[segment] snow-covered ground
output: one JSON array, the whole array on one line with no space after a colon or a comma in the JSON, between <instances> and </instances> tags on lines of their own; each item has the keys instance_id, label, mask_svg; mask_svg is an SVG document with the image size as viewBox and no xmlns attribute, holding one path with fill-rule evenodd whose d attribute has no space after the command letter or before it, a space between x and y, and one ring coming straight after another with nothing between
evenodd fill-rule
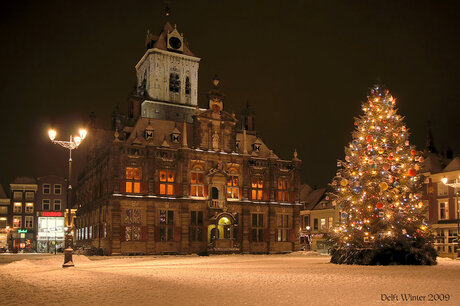
<instances>
[{"instance_id":1,"label":"snow-covered ground","mask_svg":"<svg viewBox=\"0 0 460 306\"><path fill-rule=\"evenodd\" d=\"M55 305L59 304L78 305L212 305L358 305L393 304L382 300L382 294L386 294L389 300L392 294L399 298L396 304L432 305L441 304L460 305L460 260L439 259L437 266L347 266L330 264L328 256L319 256L311 252L299 252L293 255L227 255L203 257L191 256L98 257L74 256L75 268L62 269L63 255L44 257L38 260L28 259L7 263L10 259L0 255L0 290L0 305L14 304L19 305L28 304ZM401 294L424 296L427 300L430 294L450 294L449 302L401 302Z\"/></svg>"}]
</instances>

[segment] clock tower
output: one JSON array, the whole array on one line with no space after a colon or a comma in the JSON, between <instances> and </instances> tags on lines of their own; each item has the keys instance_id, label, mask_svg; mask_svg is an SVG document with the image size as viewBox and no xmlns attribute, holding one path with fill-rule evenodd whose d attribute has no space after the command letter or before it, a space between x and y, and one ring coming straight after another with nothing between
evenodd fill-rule
<instances>
[{"instance_id":1,"label":"clock tower","mask_svg":"<svg viewBox=\"0 0 460 306\"><path fill-rule=\"evenodd\" d=\"M198 83L198 71L200 58L196 57L190 50L187 43L184 39L183 34L179 32L176 26L173 27L168 20L159 35L154 35L148 30L146 40L146 45L147 51L135 67L137 75L137 89L139 94L145 97L147 102L156 102L188 106L193 107L197 107ZM144 102L141 107L143 116L152 111Z\"/></svg>"}]
</instances>

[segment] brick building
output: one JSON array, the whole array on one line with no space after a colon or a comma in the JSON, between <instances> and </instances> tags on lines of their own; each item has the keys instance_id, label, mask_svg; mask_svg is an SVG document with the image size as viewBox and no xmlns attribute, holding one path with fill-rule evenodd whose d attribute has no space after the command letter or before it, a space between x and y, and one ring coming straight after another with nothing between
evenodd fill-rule
<instances>
[{"instance_id":1,"label":"brick building","mask_svg":"<svg viewBox=\"0 0 460 306\"><path fill-rule=\"evenodd\" d=\"M460 182L460 157L453 158L445 167L442 167L438 157L434 154L429 154L425 162L425 200L428 204L429 209L428 216L432 228L432 232L435 237L435 246L440 256L449 257L458 257L458 229L460 220L459 213L460 209L459 196L460 188L454 188L447 185L442 181L443 177L447 179L447 184L455 182Z\"/></svg>"},{"instance_id":2,"label":"brick building","mask_svg":"<svg viewBox=\"0 0 460 306\"><path fill-rule=\"evenodd\" d=\"M79 175L77 195L76 246L101 248L106 254L125 254L132 253L155 254L173 253L182 254L207 252L214 253L268 253L289 252L299 249L298 229L299 225L300 162L295 151L291 160L280 159L263 141L255 131L253 113L248 111L240 118L224 110L225 97L220 90L220 82L216 77L208 94L208 108L199 108L197 95L199 58L193 54L182 34L168 22L158 36L148 33L146 43L147 51L136 66L137 78L136 90L128 100L128 115L114 114L113 133L94 128L89 131L87 141L91 147L88 154L88 167Z\"/></svg>"},{"instance_id":3,"label":"brick building","mask_svg":"<svg viewBox=\"0 0 460 306\"><path fill-rule=\"evenodd\" d=\"M11 226L11 219L9 218L10 202L10 198L6 194L4 190L2 185L0 185L0 252L3 252L9 249L8 246L9 234Z\"/></svg>"},{"instance_id":4,"label":"brick building","mask_svg":"<svg viewBox=\"0 0 460 306\"><path fill-rule=\"evenodd\" d=\"M65 219L66 212L67 194L66 190L67 182L64 178L53 175L46 176L37 178L37 182L36 211L37 220L36 224L37 238L37 252L54 252L64 247Z\"/></svg>"},{"instance_id":5,"label":"brick building","mask_svg":"<svg viewBox=\"0 0 460 306\"><path fill-rule=\"evenodd\" d=\"M12 225L10 232L10 250L17 251L34 252L36 247L36 219L35 215L36 207L36 194L38 186L35 178L29 177L19 177L14 179L10 185L10 187L12 198L12 207L10 210Z\"/></svg>"}]
</instances>

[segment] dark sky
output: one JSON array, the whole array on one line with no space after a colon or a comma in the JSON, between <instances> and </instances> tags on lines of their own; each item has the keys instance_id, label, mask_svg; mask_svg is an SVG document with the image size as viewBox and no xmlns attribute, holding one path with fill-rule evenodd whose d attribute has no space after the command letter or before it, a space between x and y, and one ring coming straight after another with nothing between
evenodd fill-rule
<instances>
[{"instance_id":1,"label":"dark sky","mask_svg":"<svg viewBox=\"0 0 460 306\"><path fill-rule=\"evenodd\" d=\"M458 1L382 1L281 0L247 1L190 1L182 0L171 3L172 21L185 36L195 54L202 59L199 72L200 107L207 106L205 95L213 75L219 74L226 97L224 110L239 112L248 100L256 112L256 127L261 138L282 158L290 159L295 147L303 161L303 182L319 186L327 184L336 171L336 159L344 157L343 148L351 139L353 117L361 114L360 107L369 87L380 77L397 99L399 109L412 133L411 141L420 149L424 149L427 131L427 121L431 120L435 143L441 151L451 146L456 153L460 152L459 134L459 79L460 63ZM100 125L109 126L111 113L118 104L122 112L127 109L126 100L135 82L135 65L145 52L145 33L149 27L154 34L160 31L165 21L163 1L4 1L0 4L1 68L0 93L2 116L0 122L3 133L0 164L0 181L5 187L14 177L23 175L40 176L49 174L66 175L67 151L49 142L46 132L52 124L59 130L58 139L65 139L86 121L91 110L95 112ZM75 154L76 167L83 165L84 145Z\"/></svg>"}]
</instances>

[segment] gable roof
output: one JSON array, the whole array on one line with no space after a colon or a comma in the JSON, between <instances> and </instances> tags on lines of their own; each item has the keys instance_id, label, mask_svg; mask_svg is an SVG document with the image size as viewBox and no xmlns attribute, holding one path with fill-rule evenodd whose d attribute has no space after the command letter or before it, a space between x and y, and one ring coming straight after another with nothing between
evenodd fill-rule
<instances>
[{"instance_id":1,"label":"gable roof","mask_svg":"<svg viewBox=\"0 0 460 306\"><path fill-rule=\"evenodd\" d=\"M460 157L456 157L444 168L443 172L448 172L453 171L460 170Z\"/></svg>"},{"instance_id":2,"label":"gable roof","mask_svg":"<svg viewBox=\"0 0 460 306\"><path fill-rule=\"evenodd\" d=\"M168 51L167 48L167 42L168 34L175 30L176 28L175 26L174 28L168 20L163 27L163 28L159 35L155 35L149 32L148 30L146 40L146 45L147 49L156 48L161 50ZM183 45L183 50L182 54L192 56L196 56L191 51L187 42L184 38L183 40L184 44Z\"/></svg>"},{"instance_id":3,"label":"gable roof","mask_svg":"<svg viewBox=\"0 0 460 306\"><path fill-rule=\"evenodd\" d=\"M0 183L0 199L3 199L8 198L6 194L2 185Z\"/></svg>"},{"instance_id":4,"label":"gable roof","mask_svg":"<svg viewBox=\"0 0 460 306\"><path fill-rule=\"evenodd\" d=\"M14 179L11 184L35 184L37 183L35 179L36 178L30 177L18 177Z\"/></svg>"}]
</instances>

